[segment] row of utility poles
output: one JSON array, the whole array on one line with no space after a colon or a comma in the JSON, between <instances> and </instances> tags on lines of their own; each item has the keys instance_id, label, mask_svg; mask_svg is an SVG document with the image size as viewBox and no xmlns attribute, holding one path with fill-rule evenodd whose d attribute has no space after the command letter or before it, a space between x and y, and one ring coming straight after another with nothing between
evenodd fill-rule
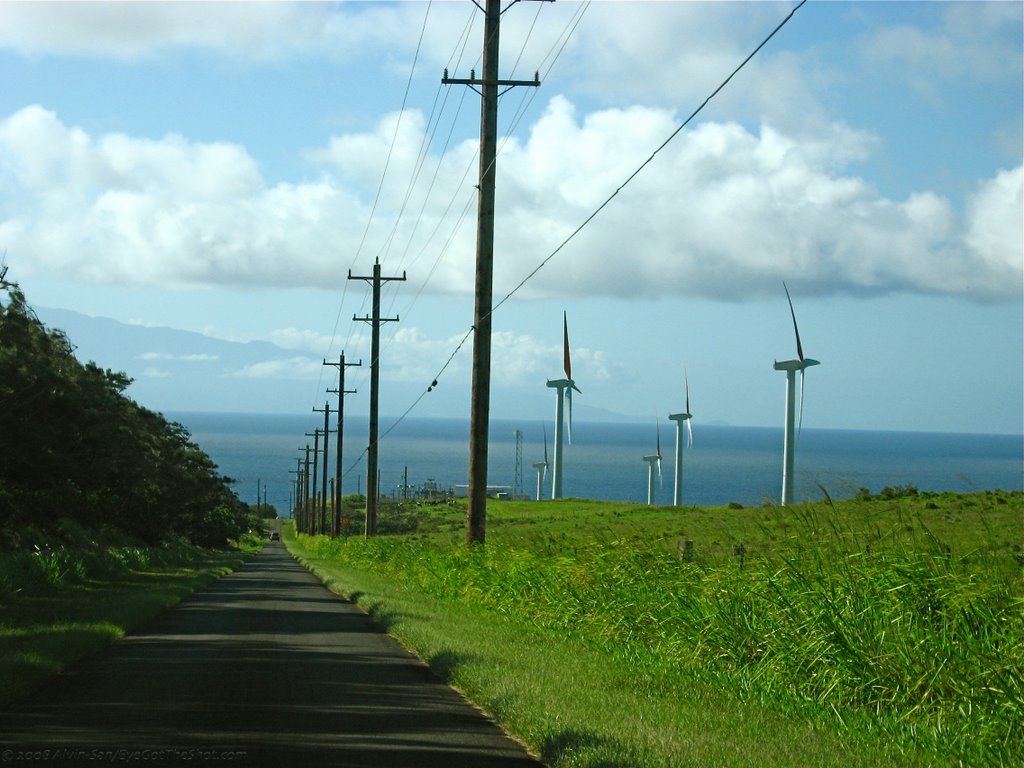
<instances>
[{"instance_id":1,"label":"row of utility poles","mask_svg":"<svg viewBox=\"0 0 1024 768\"><path fill-rule=\"evenodd\" d=\"M299 532L337 536L343 532L342 512L344 437L344 395L357 393L356 389L345 389L346 367L361 366L362 362L347 362L343 351L337 362L324 360L322 365L338 367L338 387L326 390L338 396L336 409L326 400L323 408L314 407L312 411L324 413L323 427L306 434L314 439L312 449L308 443L299 450L304 452L295 471L296 525ZM383 277L378 259L370 276L348 274L348 280L364 280L370 284L372 292L372 311L370 316L359 318L353 315L353 321L363 321L371 326L370 392L365 519L364 531L367 537L376 533L378 490L378 450L380 328L383 323L400 321L398 317L382 319L380 311L381 284L391 281L405 281L406 275ZM328 479L330 461L330 436L336 434L334 476ZM331 430L330 417L332 413L337 414L337 427ZM312 475L309 470L312 450Z\"/></svg>"},{"instance_id":2,"label":"row of utility poles","mask_svg":"<svg viewBox=\"0 0 1024 768\"><path fill-rule=\"evenodd\" d=\"M478 214L475 275L474 332L471 397L467 529L467 547L485 543L488 442L491 364L491 318L493 307L493 276L497 113L499 95L516 86L540 86L539 74L531 80L508 80L499 78L499 34L502 11L500 0L485 0L484 7L474 0L485 14L481 78L472 71L469 78L450 78L446 69L441 83L470 86L481 94L481 111ZM305 459L299 458L296 473L297 524L300 531L338 535L342 481L343 411L345 361L343 353L339 363L323 363L339 366L338 409L336 467L332 493L334 514L329 531L327 525L327 468L330 407L325 403L324 412L323 443L323 472L319 505L316 488L320 452L320 429L313 432L313 483L310 487L310 446L305 445ZM373 317L352 318L372 324L369 435L367 466L365 536L373 536L376 530L378 486L377 452L378 436L379 328L383 322L397 322L399 318L380 318L380 287L383 282L405 279L405 273L400 277L382 277L378 259L370 276L353 276L349 270L348 279L369 281L373 292Z\"/></svg>"}]
</instances>

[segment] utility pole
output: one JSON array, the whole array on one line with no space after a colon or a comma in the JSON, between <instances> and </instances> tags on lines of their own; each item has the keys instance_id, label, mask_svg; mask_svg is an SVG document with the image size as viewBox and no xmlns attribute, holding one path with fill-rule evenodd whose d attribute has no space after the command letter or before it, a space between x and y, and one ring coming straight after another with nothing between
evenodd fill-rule
<instances>
[{"instance_id":1,"label":"utility pole","mask_svg":"<svg viewBox=\"0 0 1024 768\"><path fill-rule=\"evenodd\" d=\"M300 496L301 475L302 471L301 466L301 457L297 461L297 468L294 470L289 470L289 474L295 474L295 479L289 494L289 514L292 515L295 523L296 533L301 532L297 511L298 511L298 500Z\"/></svg>"},{"instance_id":2,"label":"utility pole","mask_svg":"<svg viewBox=\"0 0 1024 768\"><path fill-rule=\"evenodd\" d=\"M312 482L311 488L312 492L312 503L310 511L309 529L309 533L314 535L318 532L316 528L317 508L317 497L318 477L320 446L319 448L320 429L316 428L313 433L306 433L307 436L314 436L313 460L314 458Z\"/></svg>"},{"instance_id":3,"label":"utility pole","mask_svg":"<svg viewBox=\"0 0 1024 768\"><path fill-rule=\"evenodd\" d=\"M334 498L334 511L332 523L332 537L340 535L343 462L344 398L344 394L353 394L358 391L354 389L350 390L345 390L345 367L362 366L361 360L357 363L346 363L345 358L345 353L341 352L338 363L322 361L325 366L337 366L339 370L339 389L328 389L327 392L338 394L338 405L337 409L338 419L336 462L334 490L331 494Z\"/></svg>"},{"instance_id":4,"label":"utility pole","mask_svg":"<svg viewBox=\"0 0 1024 768\"><path fill-rule=\"evenodd\" d=\"M320 529L321 534L327 532L326 518L327 516L327 500L328 474L327 469L329 457L329 444L328 435L330 434L329 423L329 416L332 410L326 400L324 409L312 408L314 412L324 412L324 427L323 432L324 436L323 455L323 472L321 482Z\"/></svg>"},{"instance_id":5,"label":"utility pole","mask_svg":"<svg viewBox=\"0 0 1024 768\"><path fill-rule=\"evenodd\" d=\"M305 447L305 452L304 471L302 483L303 491L302 514L303 520L303 524L302 528L304 533L310 534L309 517L309 486L310 474L309 470L310 456L310 448L308 442Z\"/></svg>"},{"instance_id":6,"label":"utility pole","mask_svg":"<svg viewBox=\"0 0 1024 768\"><path fill-rule=\"evenodd\" d=\"M472 383L467 527L467 548L485 542L491 351L491 331L497 126L498 86L509 88L520 85L539 86L539 74L531 81L498 80L499 56L500 0L486 0L482 79L476 79L473 72L468 79L449 78L446 69L442 84L461 84L479 88L482 98L481 113L478 215Z\"/></svg>"},{"instance_id":7,"label":"utility pole","mask_svg":"<svg viewBox=\"0 0 1024 768\"><path fill-rule=\"evenodd\" d=\"M400 317L388 318L380 318L380 299L381 283L389 281L406 281L406 275L404 271L401 277L382 277L379 259L375 259L372 276L353 276L349 269L348 280L364 280L372 285L372 316L361 318L353 317L353 321L360 320L371 324L371 362L369 432L369 443L367 451L367 484L365 526L365 537L374 536L376 529L377 509L378 463L378 427L380 324L384 322L398 322Z\"/></svg>"}]
</instances>

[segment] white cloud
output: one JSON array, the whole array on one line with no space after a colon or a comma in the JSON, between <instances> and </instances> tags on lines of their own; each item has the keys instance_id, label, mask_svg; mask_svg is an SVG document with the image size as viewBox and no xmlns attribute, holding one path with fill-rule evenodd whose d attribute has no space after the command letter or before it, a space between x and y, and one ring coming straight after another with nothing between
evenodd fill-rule
<instances>
[{"instance_id":1,"label":"white cloud","mask_svg":"<svg viewBox=\"0 0 1024 768\"><path fill-rule=\"evenodd\" d=\"M322 372L322 360L315 360L302 356L288 358L265 361L249 365L235 371L232 376L239 378L254 379L317 380Z\"/></svg>"},{"instance_id":2,"label":"white cloud","mask_svg":"<svg viewBox=\"0 0 1024 768\"><path fill-rule=\"evenodd\" d=\"M137 359L148 361L153 360L171 360L189 362L198 362L215 361L219 360L219 356L206 354L186 354L182 355L166 353L150 352L139 355Z\"/></svg>"},{"instance_id":3,"label":"white cloud","mask_svg":"<svg viewBox=\"0 0 1024 768\"><path fill-rule=\"evenodd\" d=\"M983 183L969 201L968 219L966 241L971 250L986 268L980 271L983 278L998 281L1020 281L1022 254L1024 239L1024 168L1019 165L1016 169L1000 171L996 177Z\"/></svg>"},{"instance_id":4,"label":"white cloud","mask_svg":"<svg viewBox=\"0 0 1024 768\"><path fill-rule=\"evenodd\" d=\"M885 78L903 78L920 94L936 102L941 102L943 90L950 81L969 79L974 82L1020 81L1020 68L1007 65L1020 58L1021 5L1017 3L988 2L984 3L944 3L937 6L943 10L939 21L933 26L903 24L879 28L861 40L862 55L867 63Z\"/></svg>"},{"instance_id":5,"label":"white cloud","mask_svg":"<svg viewBox=\"0 0 1024 768\"><path fill-rule=\"evenodd\" d=\"M329 336L319 332L310 330L302 330L290 327L272 331L268 336L267 340L284 349L314 352L326 354L336 340Z\"/></svg>"},{"instance_id":6,"label":"white cloud","mask_svg":"<svg viewBox=\"0 0 1024 768\"><path fill-rule=\"evenodd\" d=\"M340 36L332 32L330 8L325 3L175 2L120 2L116 3L35 1L0 3L0 45L30 55L59 54L133 60L150 56L173 47L197 48L220 51L232 55L267 59L292 54L311 47L321 47Z\"/></svg>"},{"instance_id":7,"label":"white cloud","mask_svg":"<svg viewBox=\"0 0 1024 768\"><path fill-rule=\"evenodd\" d=\"M383 119L373 132L338 136L317 156L322 174L315 183L266 185L244 147L193 142L176 135L147 141L118 134L93 137L40 107L28 107L0 122L0 188L7 203L0 230L11 263L24 273L47 269L98 282L175 285L310 286L337 284L340 254L393 254L418 290L432 270L428 293L465 293L472 290L475 228L470 217L458 219L474 198L464 175L476 151L470 141L431 161L439 170L430 198L425 201L426 173L413 191L399 228L392 224L409 191L403 182L385 186L366 240L365 182L378 173L395 128L394 116ZM886 199L865 180L847 173L850 164L872 156L876 138L838 123L812 137L796 137L766 123L757 134L735 123L705 122L677 136L524 290L523 296L574 294L617 296L687 295L734 299L775 289L783 277L820 292L906 290L1012 300L1021 294L1020 171L979 181L979 191L966 202L966 219L954 202L925 189L902 200ZM524 141L509 140L499 158L495 298L512 289L627 179L676 126L678 117L669 110L639 107L603 110L580 116L567 98L555 97ZM425 124L417 114L405 115L391 163L396 179L410 178ZM296 349L328 348L323 339L283 332L280 341Z\"/></svg>"},{"instance_id":8,"label":"white cloud","mask_svg":"<svg viewBox=\"0 0 1024 768\"><path fill-rule=\"evenodd\" d=\"M1003 197L979 195L970 202L972 220L982 217L992 225L988 236L1001 259L985 255L949 201L925 191L901 201L885 199L863 179L842 174L848 163L866 156L875 144L872 137L837 124L815 141L797 140L765 125L758 136L735 124L704 124L677 137L596 219L545 268L524 292L528 295L563 293L627 296L699 295L730 299L777 289L779 279L798 279L824 292L867 289L882 292L896 289L967 294L985 298L1017 298L1021 290L1020 210L1012 210L1014 176L1000 185ZM511 254L550 253L570 231L614 191L644 156L653 136L667 136L674 125L669 113L653 109L614 110L578 121L568 103L555 99L525 145L513 145L502 158L508 183L503 220L518 223L499 231L515 233L502 246ZM539 258L496 269L501 285L513 286Z\"/></svg>"}]
</instances>

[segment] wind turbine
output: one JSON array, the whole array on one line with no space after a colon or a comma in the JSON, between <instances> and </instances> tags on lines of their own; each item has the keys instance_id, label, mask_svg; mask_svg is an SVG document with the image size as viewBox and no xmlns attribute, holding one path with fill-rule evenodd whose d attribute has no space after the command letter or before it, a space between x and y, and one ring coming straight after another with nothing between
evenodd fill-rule
<instances>
[{"instance_id":1,"label":"wind turbine","mask_svg":"<svg viewBox=\"0 0 1024 768\"><path fill-rule=\"evenodd\" d=\"M549 465L546 435L546 426L544 426L544 460L541 462L537 462L532 465L537 472L536 487L536 500L541 501L542 486L543 482L546 477L547 471Z\"/></svg>"},{"instance_id":2,"label":"wind turbine","mask_svg":"<svg viewBox=\"0 0 1024 768\"><path fill-rule=\"evenodd\" d=\"M555 430L553 452L553 464L552 499L558 499L562 497L562 461L563 437L564 401L568 400L568 441L572 444L572 391L580 392L572 378L566 313L563 311L563 358L565 379L547 380L547 387L556 389Z\"/></svg>"},{"instance_id":3,"label":"wind turbine","mask_svg":"<svg viewBox=\"0 0 1024 768\"><path fill-rule=\"evenodd\" d=\"M775 361L773 369L786 372L787 381L784 438L784 453L783 478L781 504L784 506L793 502L794 464L795 443L796 373L800 372L800 424L802 424L804 381L804 371L808 367L820 364L818 360L807 358L804 355L791 298L785 283L783 283L792 317L797 347L797 360Z\"/></svg>"},{"instance_id":4,"label":"wind turbine","mask_svg":"<svg viewBox=\"0 0 1024 768\"><path fill-rule=\"evenodd\" d=\"M687 446L692 446L692 431L688 384L688 375L684 368L685 396L685 411L681 413L670 414L669 419L676 422L676 437L673 506L682 506L683 470L683 426L685 421L687 433Z\"/></svg>"},{"instance_id":5,"label":"wind turbine","mask_svg":"<svg viewBox=\"0 0 1024 768\"><path fill-rule=\"evenodd\" d=\"M656 419L657 446L655 455L647 455L641 459L648 464L648 478L647 501L647 505L653 505L654 501L654 478L655 466L657 466L659 485L662 479L661 468L662 457L660 446L660 427Z\"/></svg>"}]
</instances>

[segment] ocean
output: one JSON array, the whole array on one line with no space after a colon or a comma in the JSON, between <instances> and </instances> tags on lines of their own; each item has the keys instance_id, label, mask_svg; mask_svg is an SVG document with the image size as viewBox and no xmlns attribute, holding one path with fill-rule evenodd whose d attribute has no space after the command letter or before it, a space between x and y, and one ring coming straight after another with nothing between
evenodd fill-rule
<instances>
[{"instance_id":1,"label":"ocean","mask_svg":"<svg viewBox=\"0 0 1024 768\"><path fill-rule=\"evenodd\" d=\"M852 497L862 487L876 493L886 486L913 485L922 491L1021 490L1024 486L1024 440L1023 436L811 429L803 428L797 444L795 499L821 500L823 486L834 499ZM166 417L187 427L195 441L235 483L233 487L243 501L256 502L257 487L265 489L267 502L287 516L297 462L317 422L312 416L199 413L169 413ZM783 429L694 425L694 442L684 453L683 505L721 506L734 502L749 506L780 501ZM656 435L654 423L589 422L573 424L573 444L565 446L563 496L644 503L647 496L647 465L641 457L655 452ZM429 483L457 492L467 483L469 429L468 420L406 418L381 439L378 451L381 494L401 495L406 476L413 489ZM537 475L531 464L544 459L542 423L491 420L487 482L516 492L516 430L522 431L521 490L534 499ZM343 448L343 493L365 491L367 417L347 417ZM661 426L662 483L656 487L655 504L672 504L675 425L667 422ZM329 459L330 477L334 476L336 437L332 435ZM393 427L394 419L381 418L380 434ZM544 491L550 495L550 469ZM549 457L552 426L548 424Z\"/></svg>"}]
</instances>

